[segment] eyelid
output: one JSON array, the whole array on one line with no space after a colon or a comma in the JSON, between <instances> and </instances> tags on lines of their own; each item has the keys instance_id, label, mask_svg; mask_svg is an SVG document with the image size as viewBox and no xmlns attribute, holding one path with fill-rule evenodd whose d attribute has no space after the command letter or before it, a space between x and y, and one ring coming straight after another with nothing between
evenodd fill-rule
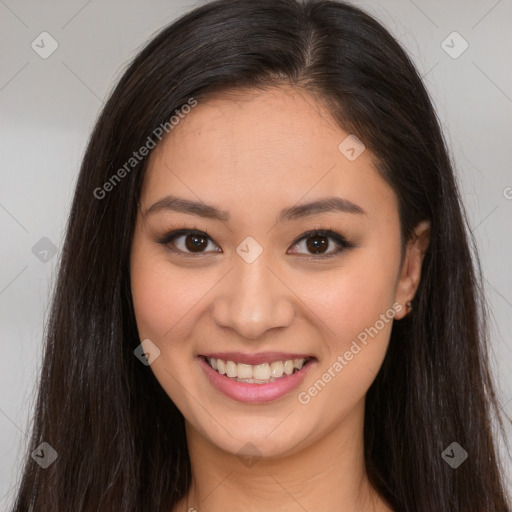
<instances>
[{"instance_id":1,"label":"eyelid","mask_svg":"<svg viewBox=\"0 0 512 512\"><path fill-rule=\"evenodd\" d=\"M325 237L334 240L338 246L338 250L324 254L310 254L296 253L297 255L311 259L326 259L341 253L345 250L355 247L355 244L346 239L344 236L332 230L332 228L327 229L315 228L304 233L294 240L292 247L298 243L305 239L316 237Z\"/></svg>"},{"instance_id":2,"label":"eyelid","mask_svg":"<svg viewBox=\"0 0 512 512\"><path fill-rule=\"evenodd\" d=\"M214 243L218 248L218 246L206 230L200 230L195 227L193 228L179 227L169 232L160 239L156 241L165 246L174 253L183 256L190 256L195 257L209 255L211 252L200 252L196 253L190 252L185 252L181 250L170 247L171 242L175 239L181 236L188 235L194 235L203 236Z\"/></svg>"},{"instance_id":3,"label":"eyelid","mask_svg":"<svg viewBox=\"0 0 512 512\"><path fill-rule=\"evenodd\" d=\"M292 242L291 247L295 246L300 242L305 239L316 237L325 237L333 240L339 246L338 250L324 254L317 254L291 253L303 257L316 260L329 258L355 246L355 244L346 239L344 236L332 230L332 228L327 229L315 228L303 233ZM172 241L177 238L184 235L191 235L195 234L207 238L218 247L216 243L206 230L201 230L196 227L190 228L181 226L169 232L156 242L168 247L174 253L183 256L201 257L202 256L210 255L212 251L204 252L185 252L178 249L174 249L169 246Z\"/></svg>"}]
</instances>

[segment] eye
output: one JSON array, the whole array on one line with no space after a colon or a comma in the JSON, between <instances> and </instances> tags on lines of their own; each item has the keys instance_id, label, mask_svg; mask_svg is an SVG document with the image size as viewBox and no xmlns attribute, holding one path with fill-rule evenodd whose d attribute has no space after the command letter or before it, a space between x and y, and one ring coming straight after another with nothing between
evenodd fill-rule
<instances>
[{"instance_id":1,"label":"eye","mask_svg":"<svg viewBox=\"0 0 512 512\"><path fill-rule=\"evenodd\" d=\"M293 246L298 245L304 247L307 251L311 251L307 256L322 258L325 257L325 258L333 256L349 248L354 247L354 245L341 235L329 229L330 230L315 229L304 234L294 242ZM337 250L329 252L326 251L333 245L337 246ZM334 244L330 243L334 240Z\"/></svg>"},{"instance_id":2,"label":"eye","mask_svg":"<svg viewBox=\"0 0 512 512\"><path fill-rule=\"evenodd\" d=\"M206 252L205 250L209 245L210 242L216 247L208 234L202 231L182 228L184 229L176 230L166 235L160 242L174 252L188 254L201 254ZM216 250L213 252L223 252L220 250Z\"/></svg>"},{"instance_id":3,"label":"eye","mask_svg":"<svg viewBox=\"0 0 512 512\"><path fill-rule=\"evenodd\" d=\"M307 232L303 234L293 242L292 247L300 246L311 252L304 254L313 258L325 258L333 256L349 248L354 247L353 243L349 242L346 238L330 229L326 230L316 229ZM195 229L180 228L169 233L162 238L159 242L170 250L181 255L199 255L208 253L207 249L210 243L216 248L212 252L223 252L212 240L206 232ZM335 251L326 252L331 246L337 247ZM301 254L301 252L296 251L292 251L291 254Z\"/></svg>"}]
</instances>

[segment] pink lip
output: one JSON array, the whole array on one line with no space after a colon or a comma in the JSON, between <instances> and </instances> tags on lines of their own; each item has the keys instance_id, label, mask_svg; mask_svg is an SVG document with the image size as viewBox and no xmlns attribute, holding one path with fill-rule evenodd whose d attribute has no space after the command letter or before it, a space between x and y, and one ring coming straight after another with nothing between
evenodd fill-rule
<instances>
[{"instance_id":1,"label":"pink lip","mask_svg":"<svg viewBox=\"0 0 512 512\"><path fill-rule=\"evenodd\" d=\"M241 402L260 403L275 400L284 396L300 385L310 370L317 363L316 358L310 361L299 371L293 374L279 378L276 381L265 384L254 384L238 382L214 370L206 361L202 355L197 358L209 381L215 388L230 398Z\"/></svg>"},{"instance_id":2,"label":"pink lip","mask_svg":"<svg viewBox=\"0 0 512 512\"><path fill-rule=\"evenodd\" d=\"M255 354L246 354L239 352L224 352L220 353L201 354L204 356L209 358L220 359L224 361L233 361L239 363L254 365L265 363L270 363L276 361L283 361L297 359L308 358L313 357L309 354L293 354L281 352L263 352Z\"/></svg>"}]
</instances>

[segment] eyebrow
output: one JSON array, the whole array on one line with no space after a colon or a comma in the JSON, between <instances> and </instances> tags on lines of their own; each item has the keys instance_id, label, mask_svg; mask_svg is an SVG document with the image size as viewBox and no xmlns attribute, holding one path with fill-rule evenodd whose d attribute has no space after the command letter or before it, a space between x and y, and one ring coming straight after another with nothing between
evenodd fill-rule
<instances>
[{"instance_id":1,"label":"eyebrow","mask_svg":"<svg viewBox=\"0 0 512 512\"><path fill-rule=\"evenodd\" d=\"M310 216L317 214L336 211L346 213L366 215L366 213L360 206L346 199L332 196L318 199L312 202L296 205L283 209L277 218L277 222L289 221ZM226 222L230 220L230 215L228 211L218 209L214 206L169 195L159 200L146 210L144 216L163 211L173 211L221 221Z\"/></svg>"}]
</instances>

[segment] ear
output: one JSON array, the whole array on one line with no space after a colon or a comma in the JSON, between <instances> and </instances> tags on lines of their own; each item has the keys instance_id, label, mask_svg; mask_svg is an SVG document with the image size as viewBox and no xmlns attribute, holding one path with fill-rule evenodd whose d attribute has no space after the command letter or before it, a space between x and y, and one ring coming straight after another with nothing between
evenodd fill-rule
<instances>
[{"instance_id":1,"label":"ear","mask_svg":"<svg viewBox=\"0 0 512 512\"><path fill-rule=\"evenodd\" d=\"M417 225L406 245L404 258L399 279L397 283L396 294L396 301L403 307L396 313L395 318L399 320L407 315L406 303L413 300L415 294L421 278L421 269L424 255L429 245L430 239L430 221L422 221Z\"/></svg>"}]
</instances>

